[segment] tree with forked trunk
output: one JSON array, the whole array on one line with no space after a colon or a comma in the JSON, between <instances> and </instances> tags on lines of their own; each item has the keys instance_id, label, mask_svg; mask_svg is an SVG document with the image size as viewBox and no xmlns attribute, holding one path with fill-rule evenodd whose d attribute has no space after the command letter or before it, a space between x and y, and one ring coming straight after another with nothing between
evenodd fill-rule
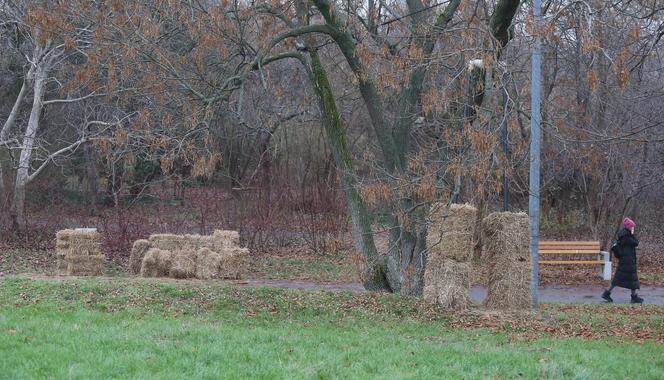
<instances>
[{"instance_id":1,"label":"tree with forked trunk","mask_svg":"<svg viewBox=\"0 0 664 380\"><path fill-rule=\"evenodd\" d=\"M109 27L113 32L130 38L118 42L151 71L157 80L196 110L198 124L206 128L222 104L234 103L239 115L243 102L243 95L253 76L264 87L269 66L287 60L298 62L304 67L318 104L324 129L346 197L355 245L365 261L364 282L366 288L411 294L421 294L426 261L426 221L429 205L433 201L461 194L462 176L472 162L462 158L477 147L473 160L482 162L482 169L463 176L469 184L483 180L491 168L492 147L483 129L496 116L491 111L494 99L487 95L493 87L501 52L513 36L512 29L520 2L512 0L466 2L454 0L428 5L419 0L409 0L404 3L369 2L299 1L278 2L200 4L196 2L129 2L114 8L111 13L118 22ZM343 75L350 91L359 94L369 119L362 132L372 140L363 160L358 160L349 149L348 132L342 120L338 97L331 75ZM389 240L387 247L377 248L374 227L378 224L386 230ZM479 72L467 73L468 61L481 62ZM331 73L329 64L334 64L337 69ZM438 133L427 129L434 126Z\"/></svg>"}]
</instances>

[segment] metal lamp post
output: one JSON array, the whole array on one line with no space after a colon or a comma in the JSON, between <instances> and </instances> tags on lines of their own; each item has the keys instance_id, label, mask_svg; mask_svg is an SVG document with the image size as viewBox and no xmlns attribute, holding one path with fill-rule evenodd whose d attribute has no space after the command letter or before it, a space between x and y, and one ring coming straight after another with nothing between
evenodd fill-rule
<instances>
[{"instance_id":1,"label":"metal lamp post","mask_svg":"<svg viewBox=\"0 0 664 380\"><path fill-rule=\"evenodd\" d=\"M538 260L540 205L540 165L541 115L540 111L541 93L541 38L540 34L541 14L541 0L533 0L533 14L534 42L532 54L531 105L531 129L530 152L529 185L529 212L531 243L530 247L531 259L531 301L533 309L538 307Z\"/></svg>"}]
</instances>

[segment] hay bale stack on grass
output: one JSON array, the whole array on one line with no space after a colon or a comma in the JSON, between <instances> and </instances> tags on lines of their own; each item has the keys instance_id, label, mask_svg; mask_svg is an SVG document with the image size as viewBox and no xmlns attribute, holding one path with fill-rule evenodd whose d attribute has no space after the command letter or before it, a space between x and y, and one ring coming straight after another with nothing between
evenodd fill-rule
<instances>
[{"instance_id":1,"label":"hay bale stack on grass","mask_svg":"<svg viewBox=\"0 0 664 380\"><path fill-rule=\"evenodd\" d=\"M212 279L219 278L219 269L222 259L223 259L221 253L215 252L208 248L200 248L197 253L197 262L195 276L196 278L201 279L207 280Z\"/></svg>"},{"instance_id":2,"label":"hay bale stack on grass","mask_svg":"<svg viewBox=\"0 0 664 380\"><path fill-rule=\"evenodd\" d=\"M235 231L227 231L217 230L211 235L183 235L161 234L151 235L148 240L140 240L135 242L130 260L130 270L135 273L139 272L144 277L155 277L166 276L176 278L190 278L194 277L204 279L220 278L225 279L239 279L246 273L249 265L249 250L239 247L239 234Z\"/></svg>"},{"instance_id":3,"label":"hay bale stack on grass","mask_svg":"<svg viewBox=\"0 0 664 380\"><path fill-rule=\"evenodd\" d=\"M239 247L240 241L239 234L237 231L227 230L215 230L212 236L213 244L210 248L220 253L224 248L230 248Z\"/></svg>"},{"instance_id":4,"label":"hay bale stack on grass","mask_svg":"<svg viewBox=\"0 0 664 380\"><path fill-rule=\"evenodd\" d=\"M428 257L435 256L439 256L456 262L465 263L471 261L474 245L473 234L477 212L476 208L467 204L454 204L448 207L438 203L432 206L429 218L427 237L427 249Z\"/></svg>"},{"instance_id":5,"label":"hay bale stack on grass","mask_svg":"<svg viewBox=\"0 0 664 380\"><path fill-rule=\"evenodd\" d=\"M146 253L143 259L141 269L141 277L166 277L171 271L173 255L171 251L155 248L151 248Z\"/></svg>"},{"instance_id":6,"label":"hay bale stack on grass","mask_svg":"<svg viewBox=\"0 0 664 380\"><path fill-rule=\"evenodd\" d=\"M240 279L247 273L249 265L249 250L245 248L235 247L231 247L224 249L221 253L221 261L218 270L218 278L227 279Z\"/></svg>"},{"instance_id":7,"label":"hay bale stack on grass","mask_svg":"<svg viewBox=\"0 0 664 380\"><path fill-rule=\"evenodd\" d=\"M56 269L59 275L67 275L94 276L102 274L105 260L101 250L100 234L93 229L69 229L56 232Z\"/></svg>"},{"instance_id":8,"label":"hay bale stack on grass","mask_svg":"<svg viewBox=\"0 0 664 380\"><path fill-rule=\"evenodd\" d=\"M467 232L472 234L475 224L475 219L477 215L477 209L473 206L469 204L452 204L449 207L442 203L434 203L431 207L429 215L430 226L434 226L434 230L438 230L442 232Z\"/></svg>"},{"instance_id":9,"label":"hay bale stack on grass","mask_svg":"<svg viewBox=\"0 0 664 380\"><path fill-rule=\"evenodd\" d=\"M529 223L528 214L522 213L499 212L488 215L482 222L482 240L484 244L483 258L488 261L489 273L488 295L485 301L486 306L493 309L512 310L526 309L530 307L531 264L529 248L530 242Z\"/></svg>"},{"instance_id":10,"label":"hay bale stack on grass","mask_svg":"<svg viewBox=\"0 0 664 380\"><path fill-rule=\"evenodd\" d=\"M221 252L217 252L213 251L208 248L201 248L197 254L196 277L200 279L239 279L243 277L248 270L249 262L249 250L245 248L234 247L225 249Z\"/></svg>"},{"instance_id":11,"label":"hay bale stack on grass","mask_svg":"<svg viewBox=\"0 0 664 380\"><path fill-rule=\"evenodd\" d=\"M424 278L424 299L430 302L438 303L450 309L461 310L467 309L470 305L470 299L468 294L470 286L470 261L472 257L474 244L473 233L477 210L474 206L466 204L460 205L454 204L448 207L441 204L433 204L430 215L427 238L427 261Z\"/></svg>"},{"instance_id":12,"label":"hay bale stack on grass","mask_svg":"<svg viewBox=\"0 0 664 380\"><path fill-rule=\"evenodd\" d=\"M197 260L197 251L186 249L173 252L172 259L172 264L169 273L168 272L169 277L181 279L191 278L195 277Z\"/></svg>"},{"instance_id":13,"label":"hay bale stack on grass","mask_svg":"<svg viewBox=\"0 0 664 380\"><path fill-rule=\"evenodd\" d=\"M469 296L471 264L467 263L460 263L452 260L440 259L437 258L434 262L428 261L425 273L424 280L423 298L428 302L437 303L449 309L456 310L466 310L470 307L471 303Z\"/></svg>"},{"instance_id":14,"label":"hay bale stack on grass","mask_svg":"<svg viewBox=\"0 0 664 380\"><path fill-rule=\"evenodd\" d=\"M183 249L185 245L184 237L183 235L167 234L154 234L149 237L148 241L150 242L151 248L156 248L161 250L174 251Z\"/></svg>"},{"instance_id":15,"label":"hay bale stack on grass","mask_svg":"<svg viewBox=\"0 0 664 380\"><path fill-rule=\"evenodd\" d=\"M147 252L151 247L151 244L149 240L141 239L135 241L132 247L131 253L129 261L129 267L132 274L140 274L142 262L144 257Z\"/></svg>"},{"instance_id":16,"label":"hay bale stack on grass","mask_svg":"<svg viewBox=\"0 0 664 380\"><path fill-rule=\"evenodd\" d=\"M56 233L56 271L57 275L63 276L67 274L67 264L66 257L69 252L69 238L73 230L69 229L61 230Z\"/></svg>"},{"instance_id":17,"label":"hay bale stack on grass","mask_svg":"<svg viewBox=\"0 0 664 380\"><path fill-rule=\"evenodd\" d=\"M105 259L103 255L91 255L87 256L83 255L81 256L68 256L67 261L67 275L76 276L102 276Z\"/></svg>"},{"instance_id":18,"label":"hay bale stack on grass","mask_svg":"<svg viewBox=\"0 0 664 380\"><path fill-rule=\"evenodd\" d=\"M197 234L187 234L180 236L181 246L180 250L189 252L190 251L195 253L197 250L206 245L206 236L202 236Z\"/></svg>"}]
</instances>

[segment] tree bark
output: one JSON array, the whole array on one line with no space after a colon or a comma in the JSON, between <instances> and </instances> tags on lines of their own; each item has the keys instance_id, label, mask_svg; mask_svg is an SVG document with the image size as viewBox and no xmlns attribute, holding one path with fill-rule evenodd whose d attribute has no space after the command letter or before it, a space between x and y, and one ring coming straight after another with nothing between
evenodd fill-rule
<instances>
[{"instance_id":1,"label":"tree bark","mask_svg":"<svg viewBox=\"0 0 664 380\"><path fill-rule=\"evenodd\" d=\"M98 197L98 174L94 152L90 143L86 143L84 147L84 152L86 160L86 170L88 185L88 203L90 207L89 212L91 216L97 215Z\"/></svg>"},{"instance_id":2,"label":"tree bark","mask_svg":"<svg viewBox=\"0 0 664 380\"><path fill-rule=\"evenodd\" d=\"M357 189L356 178L352 157L347 144L345 135L340 117L328 78L325 70L316 51L310 48L309 54L311 62L311 69L309 73L315 91L317 95L323 118L323 124L337 168L343 189L346 196L348 209L350 214L355 247L363 254L366 265L362 281L367 290L391 290L385 275L384 266L376 248L371 227L371 219L368 211Z\"/></svg>"},{"instance_id":3,"label":"tree bark","mask_svg":"<svg viewBox=\"0 0 664 380\"><path fill-rule=\"evenodd\" d=\"M26 130L24 135L18 165L14 187L14 202L12 215L14 227L22 230L25 226L25 199L26 187L30 178L29 171L36 135L39 129L39 124L43 106L44 87L46 78L47 71L44 66L44 62L38 62L34 73L33 84L33 103Z\"/></svg>"},{"instance_id":4,"label":"tree bark","mask_svg":"<svg viewBox=\"0 0 664 380\"><path fill-rule=\"evenodd\" d=\"M378 92L375 84L369 77L356 52L356 41L350 33L338 19L333 5L327 0L313 0L313 2L323 16L327 25L331 27L335 32L329 35L334 39L339 48L358 81L358 86L371 120L373 128L380 146L386 171L391 173L397 168L405 168L405 162L399 161L394 139L390 130L382 100Z\"/></svg>"},{"instance_id":5,"label":"tree bark","mask_svg":"<svg viewBox=\"0 0 664 380\"><path fill-rule=\"evenodd\" d=\"M0 130L0 144L4 144L6 142L10 129L15 125L16 119L28 89L27 77L31 76L32 70L30 70L24 79L18 95L7 119ZM4 206L7 201L7 188L5 181L2 162L0 162L0 205Z\"/></svg>"}]
</instances>

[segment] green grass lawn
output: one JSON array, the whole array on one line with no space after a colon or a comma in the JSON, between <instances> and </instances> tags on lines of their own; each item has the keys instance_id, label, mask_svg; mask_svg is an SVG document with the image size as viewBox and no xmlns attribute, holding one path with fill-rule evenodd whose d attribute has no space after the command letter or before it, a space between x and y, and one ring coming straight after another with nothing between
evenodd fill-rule
<instances>
[{"instance_id":1,"label":"green grass lawn","mask_svg":"<svg viewBox=\"0 0 664 380\"><path fill-rule=\"evenodd\" d=\"M625 308L548 306L545 312L552 317L538 320L552 329L527 339L530 323L513 324L507 320L494 329L480 317L447 315L443 311L414 299L390 295L310 292L263 288L238 288L219 283L197 284L126 279L98 280L92 279L41 280L12 277L0 280L0 378L82 378L259 378L268 379L291 378L424 378L485 378L664 379L664 347L652 336L641 341L612 337L596 339L558 338L555 329L587 319L593 329L592 315L636 310L636 324L651 323L657 329L662 327L662 308ZM464 323L479 328L460 328Z\"/></svg>"}]
</instances>

